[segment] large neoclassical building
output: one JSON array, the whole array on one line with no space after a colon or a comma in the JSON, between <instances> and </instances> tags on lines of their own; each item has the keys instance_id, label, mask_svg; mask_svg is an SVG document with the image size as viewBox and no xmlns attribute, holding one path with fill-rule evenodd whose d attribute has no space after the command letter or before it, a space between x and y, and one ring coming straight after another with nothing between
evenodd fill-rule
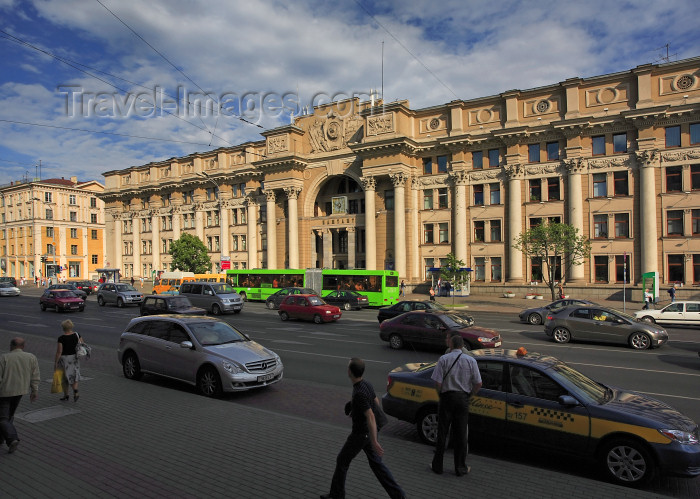
<instances>
[{"instance_id":1,"label":"large neoclassical building","mask_svg":"<svg viewBox=\"0 0 700 499\"><path fill-rule=\"evenodd\" d=\"M473 269L472 281L488 283L527 283L540 280L542 265L537 259L528 259L510 243L523 231L546 220L571 224L592 241L591 257L569 271L569 283L621 285L627 264L627 282L636 283L644 272L658 271L663 282L700 283L700 57L588 78L573 78L546 86L411 110L407 101L387 103L350 100L316 108L287 125L262 133L263 140L104 173L108 259L127 276L150 276L153 270L169 269L169 245L185 231L199 237L208 247L215 272L224 260L234 268L338 268L395 269L407 282L418 283L451 252Z\"/></svg>"}]
</instances>

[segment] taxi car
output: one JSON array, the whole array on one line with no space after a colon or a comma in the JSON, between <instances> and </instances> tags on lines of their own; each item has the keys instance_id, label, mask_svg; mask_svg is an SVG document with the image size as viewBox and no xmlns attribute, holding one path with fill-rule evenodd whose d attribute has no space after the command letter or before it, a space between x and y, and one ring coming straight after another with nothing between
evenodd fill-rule
<instances>
[{"instance_id":1,"label":"taxi car","mask_svg":"<svg viewBox=\"0 0 700 499\"><path fill-rule=\"evenodd\" d=\"M470 400L469 437L505 440L561 453L592 458L600 464L609 478L623 485L639 485L649 480L657 471L667 475L690 477L700 475L700 444L697 424L689 418L662 402L642 394L603 384L593 380L554 357L522 351L497 349L468 352L477 361L484 386ZM386 394L382 397L382 407L386 414L416 425L420 437L424 442L434 444L437 436L437 417L438 395L431 377L436 363L424 364L408 364L389 372Z\"/></svg>"}]
</instances>

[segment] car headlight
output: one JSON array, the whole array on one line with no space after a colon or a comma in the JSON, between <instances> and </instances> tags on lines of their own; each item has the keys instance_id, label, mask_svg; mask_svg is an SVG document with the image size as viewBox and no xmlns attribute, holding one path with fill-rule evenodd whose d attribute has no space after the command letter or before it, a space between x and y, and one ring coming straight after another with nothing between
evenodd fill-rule
<instances>
[{"instance_id":1,"label":"car headlight","mask_svg":"<svg viewBox=\"0 0 700 499\"><path fill-rule=\"evenodd\" d=\"M330 310L326 310L325 313L327 314L331 314L331 311Z\"/></svg>"},{"instance_id":2,"label":"car headlight","mask_svg":"<svg viewBox=\"0 0 700 499\"><path fill-rule=\"evenodd\" d=\"M232 362L224 361L222 365L224 369L228 372L232 374L236 374L244 372L242 368L236 364Z\"/></svg>"},{"instance_id":3,"label":"car headlight","mask_svg":"<svg viewBox=\"0 0 700 499\"><path fill-rule=\"evenodd\" d=\"M682 444L696 444L700 443L699 439L694 433L690 432L672 429L659 429L658 431L665 436Z\"/></svg>"}]
</instances>

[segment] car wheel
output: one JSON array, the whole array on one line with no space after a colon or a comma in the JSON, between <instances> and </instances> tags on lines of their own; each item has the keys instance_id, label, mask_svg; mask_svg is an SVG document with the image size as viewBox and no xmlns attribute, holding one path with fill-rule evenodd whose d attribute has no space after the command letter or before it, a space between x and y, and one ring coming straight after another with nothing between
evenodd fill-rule
<instances>
[{"instance_id":1,"label":"car wheel","mask_svg":"<svg viewBox=\"0 0 700 499\"><path fill-rule=\"evenodd\" d=\"M649 316L643 316L641 320L648 323L653 324L657 323L656 322L653 317Z\"/></svg>"},{"instance_id":2,"label":"car wheel","mask_svg":"<svg viewBox=\"0 0 700 499\"><path fill-rule=\"evenodd\" d=\"M402 338L397 334L392 334L389 338L389 343L391 348L394 349L402 349L404 345L404 342Z\"/></svg>"},{"instance_id":3,"label":"car wheel","mask_svg":"<svg viewBox=\"0 0 700 499\"><path fill-rule=\"evenodd\" d=\"M270 310L274 310L275 309L275 305L273 301L268 301L266 304L268 309Z\"/></svg>"},{"instance_id":4,"label":"car wheel","mask_svg":"<svg viewBox=\"0 0 700 499\"><path fill-rule=\"evenodd\" d=\"M416 427L419 437L423 442L431 445L435 445L437 441L438 427L438 416L436 408L428 408L421 411L416 422Z\"/></svg>"},{"instance_id":5,"label":"car wheel","mask_svg":"<svg viewBox=\"0 0 700 499\"><path fill-rule=\"evenodd\" d=\"M105 306L105 302L103 297L102 296L98 296L97 301L99 306Z\"/></svg>"},{"instance_id":6,"label":"car wheel","mask_svg":"<svg viewBox=\"0 0 700 499\"><path fill-rule=\"evenodd\" d=\"M648 334L641 332L636 332L631 335L629 339L629 345L634 349L642 350L650 348L651 344L651 339Z\"/></svg>"},{"instance_id":7,"label":"car wheel","mask_svg":"<svg viewBox=\"0 0 700 499\"><path fill-rule=\"evenodd\" d=\"M650 480L654 473L654 463L651 455L643 445L631 439L619 439L611 442L606 446L603 454L602 463L608 476L618 483L625 485L640 485Z\"/></svg>"},{"instance_id":8,"label":"car wheel","mask_svg":"<svg viewBox=\"0 0 700 499\"><path fill-rule=\"evenodd\" d=\"M41 303L40 306L40 307L42 311L46 311L46 307L47 308L45 304Z\"/></svg>"},{"instance_id":9,"label":"car wheel","mask_svg":"<svg viewBox=\"0 0 700 499\"><path fill-rule=\"evenodd\" d=\"M528 322L533 325L539 325L543 323L542 318L539 314L535 313L528 315Z\"/></svg>"},{"instance_id":10,"label":"car wheel","mask_svg":"<svg viewBox=\"0 0 700 499\"><path fill-rule=\"evenodd\" d=\"M319 324L323 323L322 322L322 319L320 315L319 314L315 314L313 318L314 323Z\"/></svg>"},{"instance_id":11,"label":"car wheel","mask_svg":"<svg viewBox=\"0 0 700 499\"><path fill-rule=\"evenodd\" d=\"M212 307L211 312L212 310L212 314L216 316L221 315L222 311L219 305L217 304L213 304Z\"/></svg>"},{"instance_id":12,"label":"car wheel","mask_svg":"<svg viewBox=\"0 0 700 499\"><path fill-rule=\"evenodd\" d=\"M118 298L117 301L117 307L122 308L124 308L124 300L123 302L122 298Z\"/></svg>"},{"instance_id":13,"label":"car wheel","mask_svg":"<svg viewBox=\"0 0 700 499\"><path fill-rule=\"evenodd\" d=\"M279 313L280 317L282 321L287 321L289 319L289 315L285 312L283 311Z\"/></svg>"},{"instance_id":14,"label":"car wheel","mask_svg":"<svg viewBox=\"0 0 700 499\"><path fill-rule=\"evenodd\" d=\"M560 343L568 343L571 338L571 334L566 328L560 327L556 327L553 331L552 337L555 342Z\"/></svg>"},{"instance_id":15,"label":"car wheel","mask_svg":"<svg viewBox=\"0 0 700 499\"><path fill-rule=\"evenodd\" d=\"M345 302L343 305L343 309L347 311L351 310L351 306L349 302Z\"/></svg>"},{"instance_id":16,"label":"car wheel","mask_svg":"<svg viewBox=\"0 0 700 499\"><path fill-rule=\"evenodd\" d=\"M128 379L137 380L142 377L142 373L140 369L140 364L138 358L135 353L130 352L125 355L123 362L123 372L124 376Z\"/></svg>"},{"instance_id":17,"label":"car wheel","mask_svg":"<svg viewBox=\"0 0 700 499\"><path fill-rule=\"evenodd\" d=\"M210 367L205 367L199 374L197 381L197 387L200 394L209 397L214 397L219 395L222 390L221 380L216 370Z\"/></svg>"}]
</instances>

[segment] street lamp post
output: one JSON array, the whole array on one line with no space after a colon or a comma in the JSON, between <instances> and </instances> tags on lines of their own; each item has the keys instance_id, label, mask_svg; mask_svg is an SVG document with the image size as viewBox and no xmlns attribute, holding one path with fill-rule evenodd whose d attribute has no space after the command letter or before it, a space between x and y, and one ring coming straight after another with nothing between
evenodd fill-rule
<instances>
[{"instance_id":1,"label":"street lamp post","mask_svg":"<svg viewBox=\"0 0 700 499\"><path fill-rule=\"evenodd\" d=\"M53 263L54 273L56 273L56 268L61 264L59 259L57 263L57 255L56 253L58 249L59 241L53 210L52 211L51 223L52 229L52 259ZM46 202L40 198L34 197L31 199L46 204ZM36 212L34 217L36 220ZM44 212L44 216L46 215Z\"/></svg>"}]
</instances>

